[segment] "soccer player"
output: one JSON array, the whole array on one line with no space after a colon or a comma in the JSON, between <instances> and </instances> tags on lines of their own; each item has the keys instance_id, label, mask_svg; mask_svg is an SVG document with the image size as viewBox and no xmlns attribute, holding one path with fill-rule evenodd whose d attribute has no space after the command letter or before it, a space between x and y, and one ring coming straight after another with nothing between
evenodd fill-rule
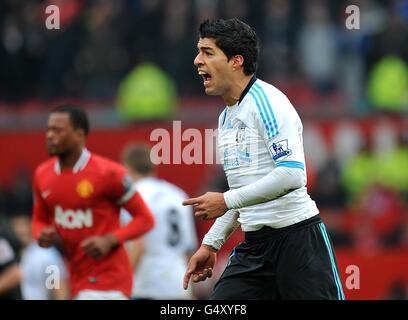
<instances>
[{"instance_id":1,"label":"soccer player","mask_svg":"<svg viewBox=\"0 0 408 320\"><path fill-rule=\"evenodd\" d=\"M46 134L48 151L51 156L55 156L41 164L36 170L33 183L34 195L33 222L33 234L41 247L49 247L58 239L62 240L63 251L68 263L70 278L70 285L73 297L77 299L125 299L130 297L132 284L132 270L128 256L123 245L124 241L143 235L153 227L154 219L150 211L139 194L133 190L131 179L122 165L92 153L85 146L86 138L89 132L89 121L83 109L72 105L62 105L53 110L49 116ZM133 216L132 223L120 228L119 215L121 205Z\"/></svg>"},{"instance_id":2,"label":"soccer player","mask_svg":"<svg viewBox=\"0 0 408 320\"><path fill-rule=\"evenodd\" d=\"M256 35L252 28L238 19L205 21L200 26L200 35L197 54L194 63L203 79L206 95L220 95L227 106L219 118L218 148L230 189L224 193L208 192L202 196L184 201L183 205L192 205L196 216L207 219L218 218L205 236L201 246L190 260L185 274L183 286L187 289L190 278L195 282L203 281L212 274L217 252L232 232L240 225L245 234L245 241L234 248L225 270L214 288L211 299L344 299L333 248L315 203L308 195L306 187L306 172L302 136L302 123L296 111L286 96L274 86L256 78L258 47Z\"/></svg>"},{"instance_id":3,"label":"soccer player","mask_svg":"<svg viewBox=\"0 0 408 320\"><path fill-rule=\"evenodd\" d=\"M154 228L149 232L131 243L129 254L134 264L134 283L132 293L133 299L159 299L180 300L193 298L192 290L185 291L180 283L186 269L188 260L197 247L197 238L192 210L188 207L182 207L182 201L188 198L184 191L173 184L156 177L155 167L150 158L150 148L143 144L135 144L127 147L123 153L123 161L133 180L134 185L154 214L156 223ZM124 224L130 219L123 215Z\"/></svg>"}]
</instances>

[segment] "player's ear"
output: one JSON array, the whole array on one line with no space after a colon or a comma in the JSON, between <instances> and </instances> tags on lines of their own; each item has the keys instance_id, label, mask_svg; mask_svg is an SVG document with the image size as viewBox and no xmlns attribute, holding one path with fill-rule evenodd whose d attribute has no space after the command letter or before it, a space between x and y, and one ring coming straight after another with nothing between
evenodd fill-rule
<instances>
[{"instance_id":1,"label":"player's ear","mask_svg":"<svg viewBox=\"0 0 408 320\"><path fill-rule=\"evenodd\" d=\"M76 134L78 138L85 140L86 139L86 135L85 131L81 128L77 128L75 131Z\"/></svg>"},{"instance_id":2,"label":"player's ear","mask_svg":"<svg viewBox=\"0 0 408 320\"><path fill-rule=\"evenodd\" d=\"M237 70L243 66L244 61L244 57L241 55L236 55L232 57L232 66L234 70Z\"/></svg>"}]
</instances>

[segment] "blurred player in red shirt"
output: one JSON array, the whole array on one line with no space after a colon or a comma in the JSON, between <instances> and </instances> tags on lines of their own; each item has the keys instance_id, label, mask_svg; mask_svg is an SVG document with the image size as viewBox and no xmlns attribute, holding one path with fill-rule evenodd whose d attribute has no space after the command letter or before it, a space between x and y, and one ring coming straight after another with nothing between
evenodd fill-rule
<instances>
[{"instance_id":1,"label":"blurred player in red shirt","mask_svg":"<svg viewBox=\"0 0 408 320\"><path fill-rule=\"evenodd\" d=\"M85 110L71 105L62 105L53 110L49 116L46 133L48 152L53 157L40 165L36 170L33 183L34 192L33 225L33 234L41 247L52 246L59 237L62 242L63 250L69 266L72 296L77 299L125 299L130 296L132 284L132 271L129 259L123 245L124 241L143 235L153 227L154 218L139 194L132 187L132 182L124 167L117 163L92 153L85 148L85 143L89 130L89 123ZM120 207L123 207L133 215L133 221L124 227L120 227L119 220Z\"/></svg>"}]
</instances>

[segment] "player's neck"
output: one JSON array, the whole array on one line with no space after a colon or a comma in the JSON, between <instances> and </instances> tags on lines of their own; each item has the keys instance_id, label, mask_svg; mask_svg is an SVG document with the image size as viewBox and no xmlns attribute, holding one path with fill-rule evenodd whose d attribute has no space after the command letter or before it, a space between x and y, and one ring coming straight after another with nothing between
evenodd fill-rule
<instances>
[{"instance_id":1,"label":"player's neck","mask_svg":"<svg viewBox=\"0 0 408 320\"><path fill-rule=\"evenodd\" d=\"M230 86L230 90L224 95L222 97L224 101L227 106L232 106L236 104L239 100L243 91L244 91L248 84L251 80L252 79L252 75L246 76L248 75L243 76L233 80Z\"/></svg>"},{"instance_id":2,"label":"player's neck","mask_svg":"<svg viewBox=\"0 0 408 320\"><path fill-rule=\"evenodd\" d=\"M65 153L61 155L58 157L61 169L73 168L79 159L82 153L83 149L83 147L81 147L69 153Z\"/></svg>"}]
</instances>

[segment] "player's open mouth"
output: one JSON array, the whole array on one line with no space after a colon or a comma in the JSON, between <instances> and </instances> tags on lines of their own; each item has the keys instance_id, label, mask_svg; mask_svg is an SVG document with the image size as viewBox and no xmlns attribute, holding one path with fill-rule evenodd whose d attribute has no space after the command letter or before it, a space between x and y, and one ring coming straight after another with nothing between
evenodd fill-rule
<instances>
[{"instance_id":1,"label":"player's open mouth","mask_svg":"<svg viewBox=\"0 0 408 320\"><path fill-rule=\"evenodd\" d=\"M208 85L212 78L213 77L209 74L203 71L199 71L199 75L201 75L204 81L204 86Z\"/></svg>"}]
</instances>

